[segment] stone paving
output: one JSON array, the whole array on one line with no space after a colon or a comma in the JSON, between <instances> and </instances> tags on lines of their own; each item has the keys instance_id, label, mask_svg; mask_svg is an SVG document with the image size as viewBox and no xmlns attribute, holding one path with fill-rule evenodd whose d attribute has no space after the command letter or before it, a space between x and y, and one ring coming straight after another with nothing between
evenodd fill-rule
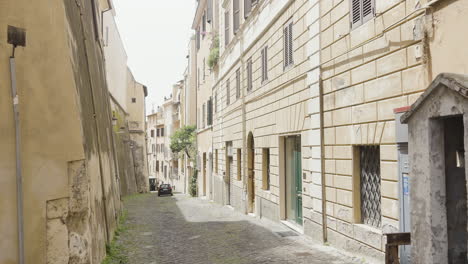
<instances>
[{"instance_id":1,"label":"stone paving","mask_svg":"<svg viewBox=\"0 0 468 264\"><path fill-rule=\"evenodd\" d=\"M128 257L128 264L209 264L222 263L231 264L274 263L315 264L322 263L333 264L364 263L357 259L339 252L332 247L321 245L291 231L282 224L241 214L225 206L221 206L208 201L181 195L157 197L156 193L132 197L125 200L125 207L128 212L128 217L124 225L126 229L119 237L117 242ZM277 232L287 232L296 236L281 237Z\"/></svg>"}]
</instances>

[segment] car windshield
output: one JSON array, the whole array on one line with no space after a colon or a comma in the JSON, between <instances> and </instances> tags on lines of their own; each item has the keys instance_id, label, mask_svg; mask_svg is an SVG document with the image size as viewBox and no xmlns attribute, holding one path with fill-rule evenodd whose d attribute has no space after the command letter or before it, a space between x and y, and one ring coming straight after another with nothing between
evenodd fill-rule
<instances>
[{"instance_id":1,"label":"car windshield","mask_svg":"<svg viewBox=\"0 0 468 264\"><path fill-rule=\"evenodd\" d=\"M161 188L168 188L171 186L168 184L163 184L162 183Z\"/></svg>"}]
</instances>

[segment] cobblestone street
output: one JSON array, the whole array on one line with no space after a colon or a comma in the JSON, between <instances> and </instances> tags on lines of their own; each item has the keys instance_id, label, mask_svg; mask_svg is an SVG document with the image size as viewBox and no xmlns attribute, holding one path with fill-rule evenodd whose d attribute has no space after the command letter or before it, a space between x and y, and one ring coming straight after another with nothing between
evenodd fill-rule
<instances>
[{"instance_id":1,"label":"cobblestone street","mask_svg":"<svg viewBox=\"0 0 468 264\"><path fill-rule=\"evenodd\" d=\"M322 263L333 264L358 263L362 262L349 256L345 256L331 247L319 245L301 236L297 236L284 226L280 224L244 215L227 207L220 206L208 201L192 198L182 195L159 197L154 194L129 197L124 201L128 216L124 224L123 231L117 239L117 243L131 264L167 264L171 263L184 264L239 263L305 263L309 264ZM279 236L285 232L294 236Z\"/></svg>"}]
</instances>

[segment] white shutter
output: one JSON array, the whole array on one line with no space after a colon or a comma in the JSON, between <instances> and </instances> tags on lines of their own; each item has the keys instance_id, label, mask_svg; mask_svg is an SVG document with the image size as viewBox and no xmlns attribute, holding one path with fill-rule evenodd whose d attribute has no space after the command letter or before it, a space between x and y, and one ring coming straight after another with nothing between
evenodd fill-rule
<instances>
[{"instance_id":1,"label":"white shutter","mask_svg":"<svg viewBox=\"0 0 468 264\"><path fill-rule=\"evenodd\" d=\"M375 0L362 0L362 23L364 23L369 20L373 18L375 13Z\"/></svg>"},{"instance_id":2,"label":"white shutter","mask_svg":"<svg viewBox=\"0 0 468 264\"><path fill-rule=\"evenodd\" d=\"M288 33L289 49L289 64L292 65L294 63L293 58L293 22L291 21L288 27L289 27Z\"/></svg>"},{"instance_id":3,"label":"white shutter","mask_svg":"<svg viewBox=\"0 0 468 264\"><path fill-rule=\"evenodd\" d=\"M351 21L351 28L354 28L361 25L362 23L362 0L350 0L351 2L351 15L350 13Z\"/></svg>"},{"instance_id":4,"label":"white shutter","mask_svg":"<svg viewBox=\"0 0 468 264\"><path fill-rule=\"evenodd\" d=\"M233 30L234 34L237 32L240 26L240 5L239 0L233 0Z\"/></svg>"},{"instance_id":5,"label":"white shutter","mask_svg":"<svg viewBox=\"0 0 468 264\"><path fill-rule=\"evenodd\" d=\"M288 28L287 26L283 28L284 36L283 35L284 43L284 51L283 49L284 57L284 68L285 68L289 65L288 60L289 62L288 53L289 48L288 41L288 36L289 26Z\"/></svg>"}]
</instances>

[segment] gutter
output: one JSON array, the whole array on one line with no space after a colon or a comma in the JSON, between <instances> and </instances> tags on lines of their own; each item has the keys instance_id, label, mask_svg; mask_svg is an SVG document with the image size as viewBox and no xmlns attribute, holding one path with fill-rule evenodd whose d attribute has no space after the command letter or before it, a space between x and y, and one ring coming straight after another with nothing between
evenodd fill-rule
<instances>
[{"instance_id":1,"label":"gutter","mask_svg":"<svg viewBox=\"0 0 468 264\"><path fill-rule=\"evenodd\" d=\"M323 238L323 242L326 243L328 239L327 234L327 223L326 200L326 184L325 161L325 145L324 138L325 140L324 131L324 104L323 81L320 75L319 82L319 93L320 115L320 139L321 161L321 169L322 205L322 220Z\"/></svg>"},{"instance_id":2,"label":"gutter","mask_svg":"<svg viewBox=\"0 0 468 264\"><path fill-rule=\"evenodd\" d=\"M17 28L12 26L8 26L8 43L13 46L12 54L9 59L10 70L11 86L13 109L15 125L16 157L16 175L17 197L17 210L18 232L18 264L24 264L24 226L23 203L23 179L22 174L21 149L21 131L19 115L19 106L18 93L16 85L16 73L15 50L17 46L21 46L25 47L26 41L26 33L24 29Z\"/></svg>"}]
</instances>

